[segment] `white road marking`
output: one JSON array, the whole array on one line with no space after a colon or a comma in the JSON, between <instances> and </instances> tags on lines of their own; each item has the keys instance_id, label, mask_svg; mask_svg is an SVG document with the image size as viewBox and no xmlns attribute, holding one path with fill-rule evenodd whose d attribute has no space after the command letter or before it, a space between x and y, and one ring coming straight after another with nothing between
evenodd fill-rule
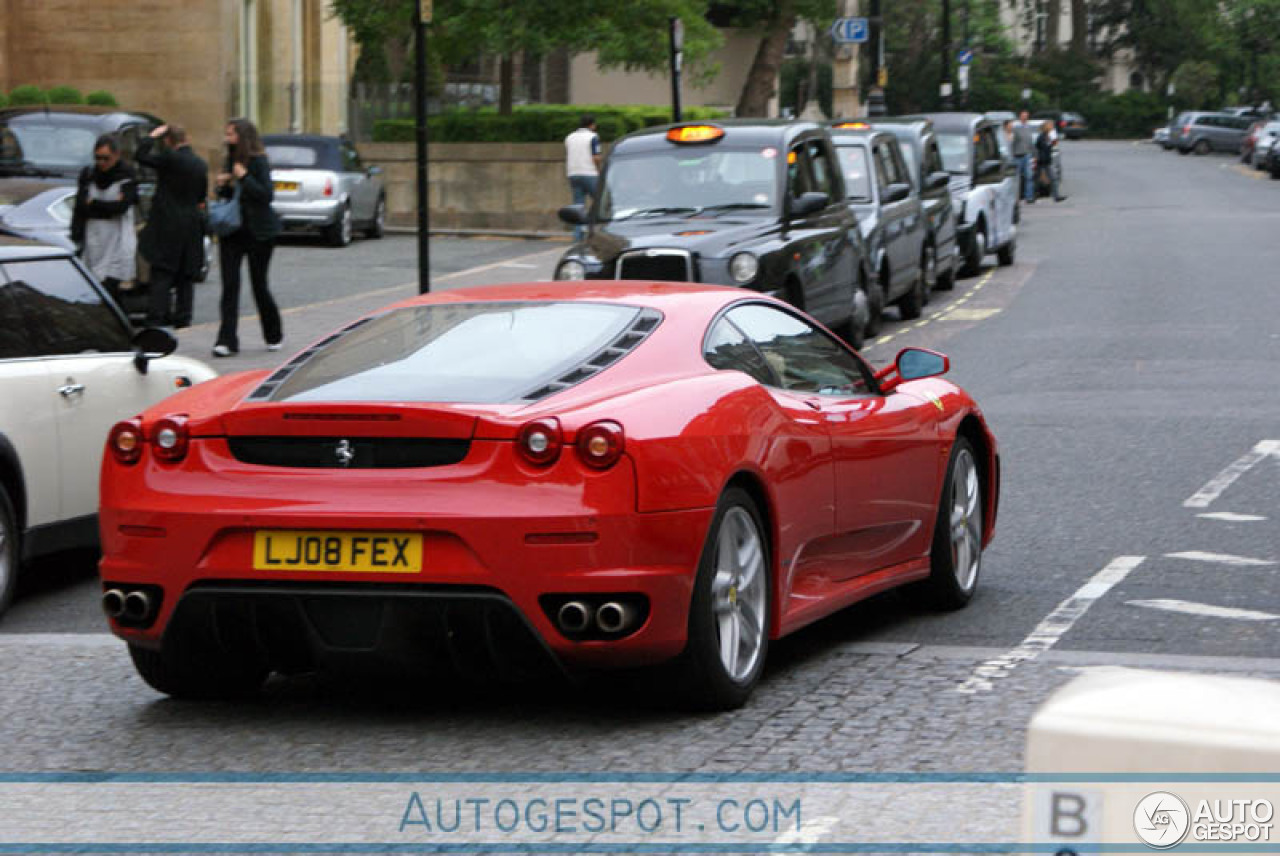
<instances>
[{"instance_id":1,"label":"white road marking","mask_svg":"<svg viewBox=\"0 0 1280 856\"><path fill-rule=\"evenodd\" d=\"M1239 567L1250 567L1275 565L1276 561L1216 553L1197 551L1186 551L1175 553L1166 554L1166 558L1171 558L1228 565Z\"/></svg>"},{"instance_id":2,"label":"white road marking","mask_svg":"<svg viewBox=\"0 0 1280 856\"><path fill-rule=\"evenodd\" d=\"M1198 514L1197 517L1214 520L1229 522L1258 522L1268 520L1265 516L1246 514L1242 514L1231 512L1208 512Z\"/></svg>"},{"instance_id":3,"label":"white road marking","mask_svg":"<svg viewBox=\"0 0 1280 856\"><path fill-rule=\"evenodd\" d=\"M505 268L528 269L538 269L538 265L515 262L505 262L500 266Z\"/></svg>"},{"instance_id":4,"label":"white road marking","mask_svg":"<svg viewBox=\"0 0 1280 856\"><path fill-rule=\"evenodd\" d=\"M1122 556L1114 559L1045 617L1020 644L1003 655L980 664L971 675L956 687L957 692L968 694L992 691L995 680L1006 676L1021 663L1033 660L1053 647L1072 627L1096 601L1124 579L1145 560L1145 556Z\"/></svg>"},{"instance_id":5,"label":"white road marking","mask_svg":"<svg viewBox=\"0 0 1280 856\"><path fill-rule=\"evenodd\" d=\"M791 829L784 832L775 839L774 843L779 845L806 844L810 845L819 843L825 835L839 823L839 818L828 815L823 815L815 818L811 821L804 821L800 830Z\"/></svg>"},{"instance_id":6,"label":"white road marking","mask_svg":"<svg viewBox=\"0 0 1280 856\"><path fill-rule=\"evenodd\" d=\"M1127 605L1198 616L1251 621L1263 621L1280 620L1280 615L1250 610L1210 605L1173 599L1155 599L1151 600L1138 600L1126 601Z\"/></svg>"},{"instance_id":7,"label":"white road marking","mask_svg":"<svg viewBox=\"0 0 1280 856\"><path fill-rule=\"evenodd\" d=\"M1267 457L1280 457L1280 440L1262 440L1253 449L1228 466L1183 503L1185 508L1206 508L1239 478Z\"/></svg>"}]
</instances>

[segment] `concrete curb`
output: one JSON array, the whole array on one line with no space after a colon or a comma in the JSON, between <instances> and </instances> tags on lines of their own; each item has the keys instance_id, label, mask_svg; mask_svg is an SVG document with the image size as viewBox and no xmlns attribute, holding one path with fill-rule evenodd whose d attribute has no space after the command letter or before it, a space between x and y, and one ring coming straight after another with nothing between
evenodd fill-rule
<instances>
[{"instance_id":1,"label":"concrete curb","mask_svg":"<svg viewBox=\"0 0 1280 856\"><path fill-rule=\"evenodd\" d=\"M572 235L567 233L534 231L491 229L458 229L429 229L430 236L450 237L493 238L504 238L572 242ZM385 229L388 234L407 235L417 235L417 227L395 226L388 225Z\"/></svg>"}]
</instances>

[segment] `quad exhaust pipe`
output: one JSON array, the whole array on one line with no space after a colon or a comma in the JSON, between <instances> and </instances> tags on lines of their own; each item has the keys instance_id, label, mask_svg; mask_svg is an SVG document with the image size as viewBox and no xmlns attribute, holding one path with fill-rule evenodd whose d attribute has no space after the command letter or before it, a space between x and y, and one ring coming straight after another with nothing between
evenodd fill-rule
<instances>
[{"instance_id":1,"label":"quad exhaust pipe","mask_svg":"<svg viewBox=\"0 0 1280 856\"><path fill-rule=\"evenodd\" d=\"M634 607L626 603L615 601L609 601L600 606L596 613L596 625L601 632L609 634L619 633L630 628L636 619L637 611Z\"/></svg>"},{"instance_id":2,"label":"quad exhaust pipe","mask_svg":"<svg viewBox=\"0 0 1280 856\"><path fill-rule=\"evenodd\" d=\"M567 602L560 607L557 614L557 622L562 631L569 634L580 634L587 630L591 624L592 616L592 608L585 602L575 600Z\"/></svg>"},{"instance_id":3,"label":"quad exhaust pipe","mask_svg":"<svg viewBox=\"0 0 1280 856\"><path fill-rule=\"evenodd\" d=\"M101 604L104 612L111 619L132 622L143 622L152 617L156 602L153 596L145 590L125 590L113 588L103 592Z\"/></svg>"},{"instance_id":4,"label":"quad exhaust pipe","mask_svg":"<svg viewBox=\"0 0 1280 856\"><path fill-rule=\"evenodd\" d=\"M149 617L152 609L152 598L145 591L135 590L125 595L123 613L124 618L131 621L143 621Z\"/></svg>"},{"instance_id":5,"label":"quad exhaust pipe","mask_svg":"<svg viewBox=\"0 0 1280 856\"><path fill-rule=\"evenodd\" d=\"M109 589L102 595L102 607L105 614L112 619L117 619L123 616L125 605L125 595L120 589Z\"/></svg>"}]
</instances>

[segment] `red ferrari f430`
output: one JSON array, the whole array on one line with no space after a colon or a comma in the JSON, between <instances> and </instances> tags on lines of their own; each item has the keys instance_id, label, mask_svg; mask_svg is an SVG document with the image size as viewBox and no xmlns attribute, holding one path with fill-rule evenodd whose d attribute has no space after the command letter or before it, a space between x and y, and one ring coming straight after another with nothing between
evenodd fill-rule
<instances>
[{"instance_id":1,"label":"red ferrari f430","mask_svg":"<svg viewBox=\"0 0 1280 856\"><path fill-rule=\"evenodd\" d=\"M940 354L909 348L880 373L813 320L778 300L739 289L668 284L594 282L516 285L452 291L406 301L350 323L273 370L236 374L201 383L112 428L103 459L101 509L103 607L143 678L158 691L187 698L241 695L258 690L269 674L404 668L516 671L541 658L573 672L674 662L685 694L704 707L740 706L759 679L770 642L874 593L907 583L928 604L957 609L972 597L996 519L1001 468L996 442L974 400L942 376L949 364Z\"/></svg>"}]
</instances>

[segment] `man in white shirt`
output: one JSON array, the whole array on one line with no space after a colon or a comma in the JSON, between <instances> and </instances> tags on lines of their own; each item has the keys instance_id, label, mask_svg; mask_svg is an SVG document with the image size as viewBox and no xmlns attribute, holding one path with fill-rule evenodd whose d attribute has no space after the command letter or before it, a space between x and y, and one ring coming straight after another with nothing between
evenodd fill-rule
<instances>
[{"instance_id":1,"label":"man in white shirt","mask_svg":"<svg viewBox=\"0 0 1280 856\"><path fill-rule=\"evenodd\" d=\"M601 156L601 148L594 117L590 115L584 115L581 119L579 128L565 138L566 156L566 171L575 204L583 204L589 195L593 203L596 199ZM582 225L576 225L574 231L575 240L581 241L586 231Z\"/></svg>"}]
</instances>

